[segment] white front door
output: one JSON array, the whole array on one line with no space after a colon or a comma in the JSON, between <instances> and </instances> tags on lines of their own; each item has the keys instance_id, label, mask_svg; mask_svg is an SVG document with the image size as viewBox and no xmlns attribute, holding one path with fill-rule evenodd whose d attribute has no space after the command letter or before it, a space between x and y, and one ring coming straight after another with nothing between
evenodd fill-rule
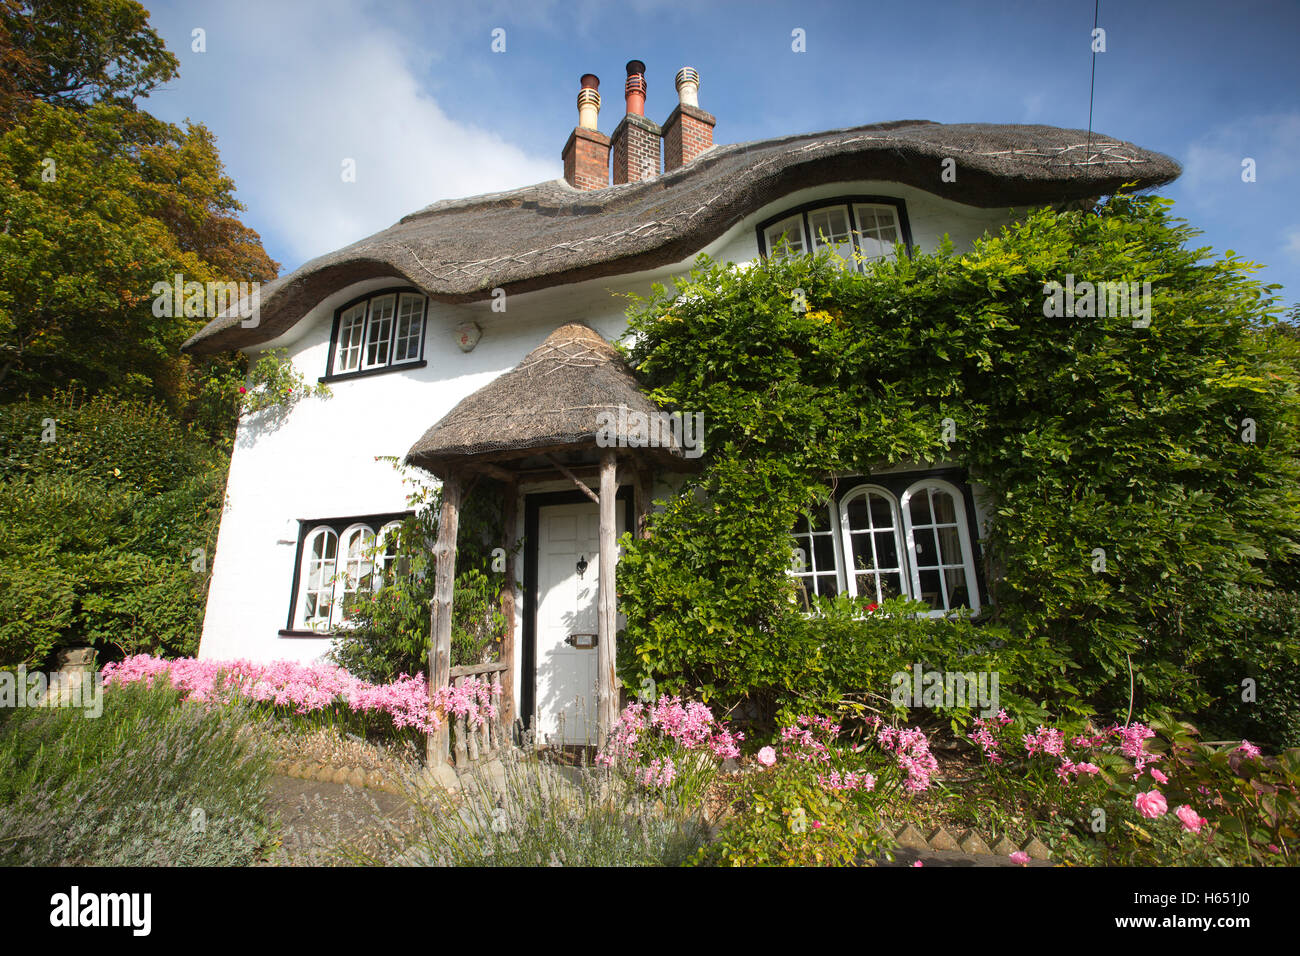
<instances>
[{"instance_id":1,"label":"white front door","mask_svg":"<svg viewBox=\"0 0 1300 956\"><path fill-rule=\"evenodd\" d=\"M596 711L597 649L596 643L599 569L599 512L595 502L540 507L538 514L538 583L536 617L536 697L538 743L599 746ZM625 523L621 501L616 509L618 535L623 532Z\"/></svg>"}]
</instances>

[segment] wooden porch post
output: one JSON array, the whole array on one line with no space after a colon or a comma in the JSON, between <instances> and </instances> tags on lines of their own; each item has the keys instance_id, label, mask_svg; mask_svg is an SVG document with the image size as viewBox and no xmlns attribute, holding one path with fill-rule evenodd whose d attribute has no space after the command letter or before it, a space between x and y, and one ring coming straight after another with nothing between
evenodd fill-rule
<instances>
[{"instance_id":1,"label":"wooden porch post","mask_svg":"<svg viewBox=\"0 0 1300 956\"><path fill-rule=\"evenodd\" d=\"M508 735L512 733L516 710L514 680L515 610L515 563L517 486L512 483L505 486L505 500L503 504L503 525L502 546L505 551L505 579L500 594L500 610L506 622L500 652L501 662L509 665L501 675L502 692L500 706L501 721L504 732Z\"/></svg>"},{"instance_id":2,"label":"wooden porch post","mask_svg":"<svg viewBox=\"0 0 1300 956\"><path fill-rule=\"evenodd\" d=\"M597 687L598 705L597 717L599 738L598 746L603 746L617 719L617 696L615 688L615 649L616 598L615 591L616 530L616 453L612 448L602 451L600 465L599 524L598 634L597 639L598 661Z\"/></svg>"},{"instance_id":3,"label":"wooden porch post","mask_svg":"<svg viewBox=\"0 0 1300 956\"><path fill-rule=\"evenodd\" d=\"M438 536L434 551L436 572L434 597L431 602L431 629L428 667L430 696L450 684L450 649L457 535L462 494L461 475L450 471L443 481ZM445 718L439 729L427 737L426 763L431 768L447 765L450 723Z\"/></svg>"}]
</instances>

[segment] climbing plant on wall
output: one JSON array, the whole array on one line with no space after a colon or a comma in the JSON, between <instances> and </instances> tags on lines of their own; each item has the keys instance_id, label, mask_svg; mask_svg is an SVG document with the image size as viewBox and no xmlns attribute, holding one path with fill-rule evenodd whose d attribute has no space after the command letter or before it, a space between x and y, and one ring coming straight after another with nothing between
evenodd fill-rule
<instances>
[{"instance_id":1,"label":"climbing plant on wall","mask_svg":"<svg viewBox=\"0 0 1300 956\"><path fill-rule=\"evenodd\" d=\"M954 661L976 640L1002 646L1005 690L1052 709L1113 712L1164 704L1195 712L1219 693L1202 678L1206 667L1248 652L1231 639L1236 604L1223 599L1240 586L1269 586L1273 569L1298 551L1300 510L1297 463L1298 379L1294 367L1271 356L1263 332L1276 318L1271 291L1252 278L1253 264L1188 246L1196 231L1172 216L1168 199L1119 195L1085 211L1037 211L959 256L948 246L854 270L828 257L770 258L745 269L701 259L689 276L632 304L627 359L659 402L705 416L705 466L652 518L649 539L627 541L619 569L620 608L628 615L620 665L625 684L688 691L730 705L746 700L770 708L789 696L832 700L854 692L857 670L819 621L843 623L843 616L804 617L792 602L790 533L798 514L826 496L836 475L865 475L888 465L958 460L985 490L993 529L983 548L994 574L983 629L930 621L941 637L950 628ZM1083 282L1124 283L1137 294L1127 315L1102 314L1083 294ZM1080 294L1071 302L1053 284Z\"/></svg>"}]
</instances>

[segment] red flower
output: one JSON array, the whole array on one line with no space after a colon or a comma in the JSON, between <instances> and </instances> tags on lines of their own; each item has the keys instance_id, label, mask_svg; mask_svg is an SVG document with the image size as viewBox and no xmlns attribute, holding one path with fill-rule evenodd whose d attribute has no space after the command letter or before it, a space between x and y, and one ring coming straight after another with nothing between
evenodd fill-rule
<instances>
[{"instance_id":1,"label":"red flower","mask_svg":"<svg viewBox=\"0 0 1300 956\"><path fill-rule=\"evenodd\" d=\"M246 388L240 385L239 390L240 394L245 394L246 392Z\"/></svg>"},{"instance_id":2,"label":"red flower","mask_svg":"<svg viewBox=\"0 0 1300 956\"><path fill-rule=\"evenodd\" d=\"M875 602L865 605L865 610L868 612L872 612L878 609L879 605Z\"/></svg>"}]
</instances>

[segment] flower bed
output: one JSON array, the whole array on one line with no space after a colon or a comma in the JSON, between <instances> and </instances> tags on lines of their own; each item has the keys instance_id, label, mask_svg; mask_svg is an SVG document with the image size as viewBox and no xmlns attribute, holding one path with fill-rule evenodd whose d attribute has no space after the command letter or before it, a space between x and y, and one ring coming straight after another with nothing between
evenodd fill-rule
<instances>
[{"instance_id":1,"label":"flower bed","mask_svg":"<svg viewBox=\"0 0 1300 956\"><path fill-rule=\"evenodd\" d=\"M424 735L439 729L448 717L465 719L477 727L498 714L494 696L500 689L476 677L465 678L459 686L438 689L431 697L424 675L402 676L389 684L377 685L360 680L338 666L326 664L306 665L282 661L265 665L245 660L224 661L187 658L169 660L147 655L137 655L103 667L105 686L143 682L150 687L155 679L166 678L187 700L216 701L238 698L292 715L379 716L397 731L412 730Z\"/></svg>"}]
</instances>

